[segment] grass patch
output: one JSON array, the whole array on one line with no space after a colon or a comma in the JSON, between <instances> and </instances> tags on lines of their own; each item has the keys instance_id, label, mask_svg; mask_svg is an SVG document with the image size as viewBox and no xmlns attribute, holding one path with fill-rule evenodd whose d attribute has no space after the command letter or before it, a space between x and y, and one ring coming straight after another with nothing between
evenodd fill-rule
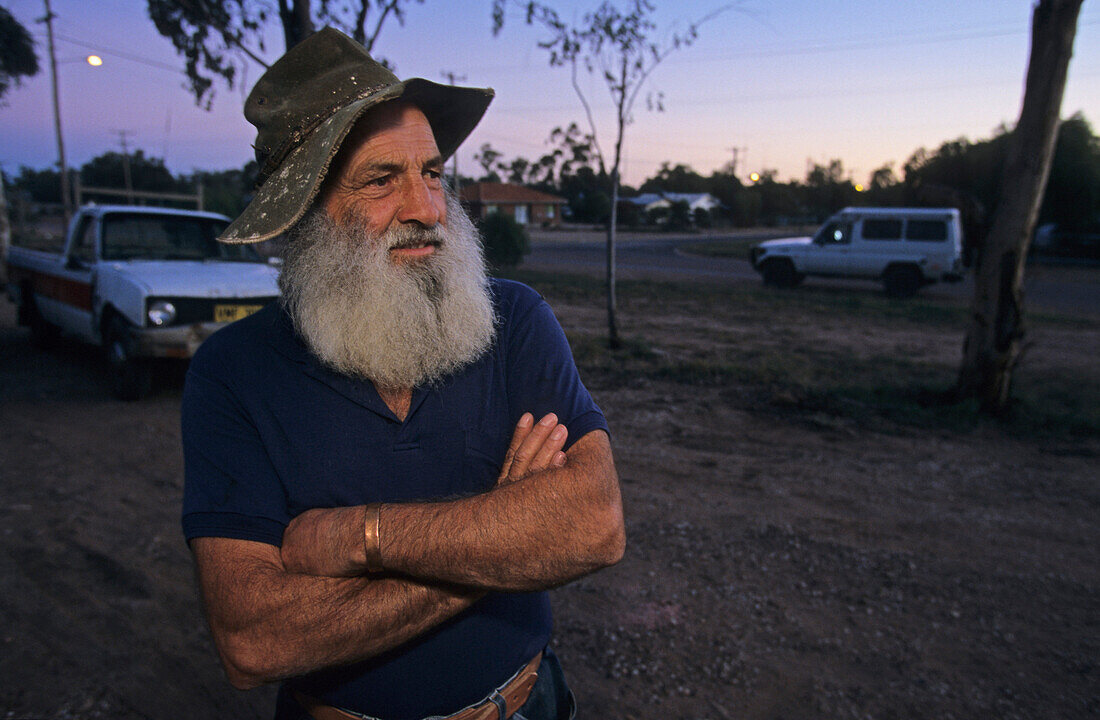
<instances>
[{"instance_id":1,"label":"grass patch","mask_svg":"<svg viewBox=\"0 0 1100 720\"><path fill-rule=\"evenodd\" d=\"M685 327L680 333L664 331L663 336L629 336L618 350L609 350L605 332L566 327L575 358L586 378L606 387L654 382L732 390L722 396L757 410L797 413L816 423L824 417L876 431L914 427L964 433L995 426L1011 436L1072 441L1086 436L1100 437L1100 372L1085 378L1062 368L1022 368L1016 372L1012 409L1002 418L992 419L981 413L975 403L943 401L958 369L952 362L934 361L887 349L858 357L843 343L830 344L827 332L819 342L800 342L798 328L852 325L870 333L904 331L918 338L922 332L958 331L960 347L968 313L965 307L928 299L893 300L877 294L818 288L781 291L752 285L733 288L684 282L622 281L618 285L621 313L660 320L661 316L713 319L706 331ZM605 301L603 281L595 277L518 271L510 275L533 286L553 303L574 304L602 309ZM1042 315L1032 319L1032 323L1095 330L1096 323L1087 319ZM725 324L731 331L714 332L714 324ZM682 334L698 334L686 343ZM741 335L753 340L739 344Z\"/></svg>"},{"instance_id":2,"label":"grass patch","mask_svg":"<svg viewBox=\"0 0 1100 720\"><path fill-rule=\"evenodd\" d=\"M819 316L840 316L854 320L902 320L937 326L955 326L966 319L966 308L927 298L892 299L875 292L855 292L837 288L807 287L785 290L749 284L732 288L714 284L667 281L619 280L617 284L617 295L622 306L655 306L688 305L694 307L723 307L739 315L750 313L774 315ZM545 296L562 302L582 302L601 307L605 301L605 281L594 276L513 269L499 275L528 284Z\"/></svg>"}]
</instances>

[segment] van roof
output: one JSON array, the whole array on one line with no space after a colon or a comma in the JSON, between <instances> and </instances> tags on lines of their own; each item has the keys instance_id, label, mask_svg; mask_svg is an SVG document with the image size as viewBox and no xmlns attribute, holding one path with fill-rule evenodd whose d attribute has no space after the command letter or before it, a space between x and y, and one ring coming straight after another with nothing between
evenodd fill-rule
<instances>
[{"instance_id":1,"label":"van roof","mask_svg":"<svg viewBox=\"0 0 1100 720\"><path fill-rule=\"evenodd\" d=\"M942 218L946 215L953 219L959 216L959 211L955 208L924 208L902 207L845 207L837 215L851 216L897 217L899 216L910 217Z\"/></svg>"}]
</instances>

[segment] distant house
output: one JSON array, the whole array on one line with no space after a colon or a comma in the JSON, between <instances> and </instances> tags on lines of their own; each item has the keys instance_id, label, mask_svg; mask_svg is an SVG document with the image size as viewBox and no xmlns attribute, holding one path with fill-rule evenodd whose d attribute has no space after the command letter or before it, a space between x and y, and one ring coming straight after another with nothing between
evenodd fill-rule
<instances>
[{"instance_id":1,"label":"distant house","mask_svg":"<svg viewBox=\"0 0 1100 720\"><path fill-rule=\"evenodd\" d=\"M653 210L669 209L675 202L686 202L691 212L701 209L711 212L722 204L713 196L708 193L683 193L665 192L663 193L646 193L630 198L622 198L622 202L627 202L638 206L647 213Z\"/></svg>"},{"instance_id":2,"label":"distant house","mask_svg":"<svg viewBox=\"0 0 1100 720\"><path fill-rule=\"evenodd\" d=\"M564 198L511 183L478 182L461 187L459 193L460 199L468 209L472 217L478 220L493 212L499 212L509 216L522 225L534 224L556 226L560 224L562 208L567 202Z\"/></svg>"}]
</instances>

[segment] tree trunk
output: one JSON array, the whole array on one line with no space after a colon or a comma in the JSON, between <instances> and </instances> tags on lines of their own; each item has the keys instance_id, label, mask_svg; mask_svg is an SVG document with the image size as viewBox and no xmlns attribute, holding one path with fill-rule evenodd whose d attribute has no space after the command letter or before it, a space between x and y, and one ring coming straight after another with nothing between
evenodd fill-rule
<instances>
[{"instance_id":1,"label":"tree trunk","mask_svg":"<svg viewBox=\"0 0 1100 720\"><path fill-rule=\"evenodd\" d=\"M284 32L286 50L288 51L303 40L313 34L314 28L311 12L311 0L279 0L279 10Z\"/></svg>"},{"instance_id":2,"label":"tree trunk","mask_svg":"<svg viewBox=\"0 0 1100 720\"><path fill-rule=\"evenodd\" d=\"M2 177L0 177L0 288L5 288L7 281L7 263L8 249L10 245L11 231L8 208Z\"/></svg>"},{"instance_id":3,"label":"tree trunk","mask_svg":"<svg viewBox=\"0 0 1100 720\"><path fill-rule=\"evenodd\" d=\"M606 254L607 266L607 298L609 347L614 350L622 346L618 333L616 315L616 241L617 207L619 187L619 178L618 171L614 170L612 174L612 187L610 217L607 232Z\"/></svg>"},{"instance_id":4,"label":"tree trunk","mask_svg":"<svg viewBox=\"0 0 1100 720\"><path fill-rule=\"evenodd\" d=\"M1001 413L1008 405L1012 374L1024 347L1025 330L1022 285L1025 261L1053 157L1060 111L1079 11L1083 0L1041 0L1034 10L1031 49L1021 113L1009 144L999 205L978 256L975 291L971 307L971 318L963 350L963 359L955 390L956 398L978 398L984 411Z\"/></svg>"}]
</instances>

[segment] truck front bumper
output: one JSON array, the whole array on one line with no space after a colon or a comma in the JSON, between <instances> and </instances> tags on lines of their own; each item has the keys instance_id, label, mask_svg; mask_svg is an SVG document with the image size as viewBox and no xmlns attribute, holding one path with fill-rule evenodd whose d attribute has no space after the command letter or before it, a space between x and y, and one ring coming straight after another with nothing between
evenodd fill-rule
<instances>
[{"instance_id":1,"label":"truck front bumper","mask_svg":"<svg viewBox=\"0 0 1100 720\"><path fill-rule=\"evenodd\" d=\"M187 359L192 357L203 341L227 323L209 322L163 328L149 328L139 329L131 331L132 355L153 358L168 358Z\"/></svg>"}]
</instances>

